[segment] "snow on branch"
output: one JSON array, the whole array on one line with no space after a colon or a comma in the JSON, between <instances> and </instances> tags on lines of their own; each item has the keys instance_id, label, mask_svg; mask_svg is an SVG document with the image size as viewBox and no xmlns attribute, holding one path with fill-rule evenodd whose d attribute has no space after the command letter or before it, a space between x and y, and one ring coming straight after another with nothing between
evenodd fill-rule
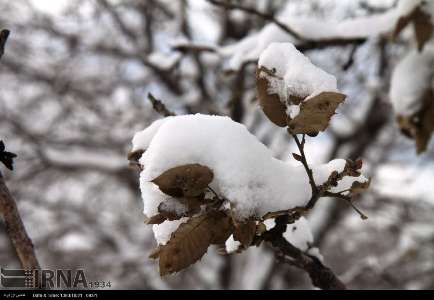
<instances>
[{"instance_id":1,"label":"snow on branch","mask_svg":"<svg viewBox=\"0 0 434 300\"><path fill-rule=\"evenodd\" d=\"M434 129L434 103L433 84L434 50L433 46L429 43L421 53L417 49L412 50L398 63L393 72L391 80L390 93L390 97L396 116L398 124L404 134L416 140L416 151L419 154L426 150L428 144Z\"/></svg>"},{"instance_id":2,"label":"snow on branch","mask_svg":"<svg viewBox=\"0 0 434 300\"><path fill-rule=\"evenodd\" d=\"M346 288L324 264L317 248L312 248L313 237L307 222L302 216L315 206L321 197L333 197L347 201L362 217L367 218L352 204L352 196L368 188L370 181L361 173L363 162L339 159L320 165L309 165L304 150L307 134L313 136L326 128L338 105L344 100L345 96L337 91L336 79L314 65L290 43L272 43L260 56L256 80L258 95L262 107L269 120L285 128L295 141L300 153L293 153L293 158L301 163L300 167L274 158L269 149L247 130L245 126L226 117L199 114L175 116L161 102L150 95L154 110L166 117L155 122L132 138L133 147L128 157L140 170L140 184L147 224L153 224L153 230L158 246L149 258L159 259L160 276L175 273L193 264L206 253L210 245L217 245L221 251L227 253L243 251L251 246L258 246L264 241L269 242L282 260L304 270L309 274L314 285L321 288ZM301 140L297 134L302 134Z\"/></svg>"},{"instance_id":3,"label":"snow on branch","mask_svg":"<svg viewBox=\"0 0 434 300\"><path fill-rule=\"evenodd\" d=\"M290 10L291 1L275 18L261 16L271 22L258 31L235 43L218 48L219 53L228 59L228 69L237 70L245 63L258 60L261 53L273 42L290 42L301 48L323 47L322 46L360 43L369 38L381 36L383 37L396 36L409 24L414 24L416 39L420 48L432 37L434 8L432 1L412 0L400 0L397 6L381 14L352 18L343 21L294 16ZM240 9L248 13L252 13L250 9L231 6L223 6L229 9ZM259 12L254 14L261 17ZM220 1L211 1L215 4Z\"/></svg>"},{"instance_id":4,"label":"snow on branch","mask_svg":"<svg viewBox=\"0 0 434 300\"><path fill-rule=\"evenodd\" d=\"M23 269L30 270L40 270L40 265L35 253L34 246L27 232L17 207L16 202L6 185L4 178L0 171L0 214L4 220L6 231L13 246ZM0 160L8 169L13 170L13 160L17 155L13 153L6 151L3 141L0 141ZM5 45L10 32L5 29L0 32L0 58L3 56Z\"/></svg>"},{"instance_id":5,"label":"snow on branch","mask_svg":"<svg viewBox=\"0 0 434 300\"><path fill-rule=\"evenodd\" d=\"M298 218L313 196L303 167L295 167L288 163L273 158L270 151L252 135L248 131L243 124L236 123L226 116L190 115L169 117L155 122L145 130L136 134L133 140L133 151L144 150L139 160L142 170L140 177L140 184L144 205L144 212L148 219L148 223L154 224L154 233L161 246L153 257L160 257L160 271L162 275L178 271L193 263L203 255L210 244L224 244L232 233L246 248L253 243L262 227L261 222L268 218L272 218L284 214L294 213L294 219ZM325 165L312 166L315 182L324 187L317 190L331 193L350 192L355 185L363 185L369 181L344 160L335 160ZM166 251L172 251L173 244L181 244L188 248L189 243L196 243L195 235L200 233L201 247L195 249L199 252L174 262L173 253L169 256ZM199 224L207 230L198 229ZM178 249L184 255L183 249ZM168 259L170 264L166 265Z\"/></svg>"}]
</instances>

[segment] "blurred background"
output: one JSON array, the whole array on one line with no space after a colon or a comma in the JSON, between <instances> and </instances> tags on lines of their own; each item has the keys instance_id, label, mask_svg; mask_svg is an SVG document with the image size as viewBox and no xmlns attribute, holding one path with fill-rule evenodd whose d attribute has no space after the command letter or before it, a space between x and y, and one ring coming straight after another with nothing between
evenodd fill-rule
<instances>
[{"instance_id":1,"label":"blurred background","mask_svg":"<svg viewBox=\"0 0 434 300\"><path fill-rule=\"evenodd\" d=\"M113 288L132 289L273 289L312 288L306 273L274 260L274 252L265 245L234 255L220 256L212 248L200 262L178 274L160 279L156 262L147 257L155 246L151 226L145 226L137 173L128 167L127 155L133 134L160 117L152 108L147 96L151 92L177 114L200 113L227 115L242 123L280 159L289 159L295 147L286 132L266 119L258 106L255 93L255 63L245 62L237 69L231 69L226 56L215 52L216 47L235 45L270 23L255 15L214 5L204 0L21 0L11 1L1 0L0 5L0 27L12 30L0 65L0 138L4 140L8 150L18 154L15 172L4 171L8 186L14 196L43 268L84 269L89 280L110 280ZM327 264L350 288L396 289L434 289L434 146L432 142L424 154L416 156L413 142L399 132L388 96L390 76L394 66L411 46L405 35L394 43L379 37L333 45L312 45L301 49L314 63L337 77L339 89L348 96L326 132L307 140L306 151L310 163L320 163L336 158L363 158L372 179L371 189L357 199L357 205L370 218L364 221L345 203L335 199L322 198L309 217L315 240ZM253 1L231 1L274 16L285 8L289 15L341 20L365 15L380 14L395 6L397 1L339 0L299 0ZM5 232L4 224L0 222L0 266L19 267L19 262Z\"/></svg>"}]
</instances>

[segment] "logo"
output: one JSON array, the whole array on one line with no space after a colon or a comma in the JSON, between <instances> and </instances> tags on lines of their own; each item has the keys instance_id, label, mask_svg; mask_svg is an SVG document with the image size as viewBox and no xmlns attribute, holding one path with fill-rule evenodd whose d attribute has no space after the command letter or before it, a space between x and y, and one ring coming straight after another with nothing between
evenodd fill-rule
<instances>
[{"instance_id":1,"label":"logo","mask_svg":"<svg viewBox=\"0 0 434 300\"><path fill-rule=\"evenodd\" d=\"M40 287L45 288L80 288L85 289L93 286L93 282L88 282L83 270L49 270L45 269L39 270L9 269L1 268L1 285L6 288L36 288Z\"/></svg>"}]
</instances>

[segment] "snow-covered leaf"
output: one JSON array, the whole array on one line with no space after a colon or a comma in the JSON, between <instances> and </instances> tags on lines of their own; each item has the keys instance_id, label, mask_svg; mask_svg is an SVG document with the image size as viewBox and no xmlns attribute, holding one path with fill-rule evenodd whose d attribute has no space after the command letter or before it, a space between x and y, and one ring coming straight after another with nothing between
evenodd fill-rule
<instances>
[{"instance_id":1,"label":"snow-covered leaf","mask_svg":"<svg viewBox=\"0 0 434 300\"><path fill-rule=\"evenodd\" d=\"M265 68L262 67L257 70L256 80L257 92L259 103L261 107L265 114L272 122L281 127L286 127L287 125L286 105L281 101L277 93L269 94L269 82L268 77L262 76L261 73L265 72L273 74Z\"/></svg>"},{"instance_id":2,"label":"snow-covered leaf","mask_svg":"<svg viewBox=\"0 0 434 300\"><path fill-rule=\"evenodd\" d=\"M181 166L175 167L168 170L156 178L151 181L158 186L163 193L174 197L190 196L192 197L200 195L212 180L213 178L213 172L208 167L197 164L189 164Z\"/></svg>"},{"instance_id":3,"label":"snow-covered leaf","mask_svg":"<svg viewBox=\"0 0 434 300\"><path fill-rule=\"evenodd\" d=\"M345 96L337 91L336 80L333 76L312 64L310 60L301 53L290 43L273 43L264 50L260 57L256 74L256 83L259 102L266 116L275 124L282 127L289 126L290 133L297 134L301 133L314 135L323 130L327 127L331 117L335 112L338 105L344 101Z\"/></svg>"}]
</instances>

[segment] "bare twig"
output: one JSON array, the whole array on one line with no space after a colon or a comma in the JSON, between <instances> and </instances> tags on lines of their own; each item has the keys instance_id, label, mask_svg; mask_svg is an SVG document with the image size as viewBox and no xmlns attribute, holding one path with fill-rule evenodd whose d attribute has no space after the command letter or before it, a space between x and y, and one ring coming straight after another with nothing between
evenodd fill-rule
<instances>
[{"instance_id":1,"label":"bare twig","mask_svg":"<svg viewBox=\"0 0 434 300\"><path fill-rule=\"evenodd\" d=\"M318 187L315 182L312 169L309 167L306 156L304 151L305 139L305 135L302 136L302 140L301 142L296 134L291 134L294 139L299 150L300 154L300 160L307 174L309 179L309 183L311 187L312 193L311 199L309 201L306 207L306 209L310 209L314 206L317 201L321 196L320 189L319 191Z\"/></svg>"},{"instance_id":2,"label":"bare twig","mask_svg":"<svg viewBox=\"0 0 434 300\"><path fill-rule=\"evenodd\" d=\"M335 275L331 269L322 264L322 262L316 257L308 254L295 247L284 238L283 234L286 230L288 220L288 216L281 216L276 218L276 226L269 231L263 234L265 240L269 242L272 246L280 252L280 257L283 257L283 261L291 265L303 270L308 273L313 285L319 288L329 290L335 289L340 290L346 289L346 287L339 278Z\"/></svg>"},{"instance_id":3,"label":"bare twig","mask_svg":"<svg viewBox=\"0 0 434 300\"><path fill-rule=\"evenodd\" d=\"M175 113L174 113L167 109L167 108L162 101L156 98L150 93L148 94L148 98L151 102L154 110L161 115L165 117L170 116L175 116Z\"/></svg>"},{"instance_id":4,"label":"bare twig","mask_svg":"<svg viewBox=\"0 0 434 300\"><path fill-rule=\"evenodd\" d=\"M303 41L304 39L301 35L291 28L274 17L273 15L261 12L253 8L240 5L226 1L210 0L206 0L209 2L214 5L222 7L226 9L232 9L244 11L244 12L258 16L264 19L272 22L286 32L290 34L297 39Z\"/></svg>"},{"instance_id":5,"label":"bare twig","mask_svg":"<svg viewBox=\"0 0 434 300\"><path fill-rule=\"evenodd\" d=\"M366 37L356 37L350 38L332 37L317 39L313 39L306 37L304 37L299 33L286 24L281 22L275 17L273 15L261 12L253 8L244 6L226 1L210 0L206 0L214 5L222 7L226 9L230 9L243 11L247 13L255 15L273 23L280 28L298 40L297 47L300 51L304 51L312 49L321 49L326 47L337 46L343 46L351 44L358 45L362 44L366 41Z\"/></svg>"},{"instance_id":6,"label":"bare twig","mask_svg":"<svg viewBox=\"0 0 434 300\"><path fill-rule=\"evenodd\" d=\"M40 266L34 250L33 244L27 233L17 208L15 201L11 195L6 185L3 177L0 172L0 211L3 216L7 233L17 253L23 269L30 270L39 270Z\"/></svg>"},{"instance_id":7,"label":"bare twig","mask_svg":"<svg viewBox=\"0 0 434 300\"><path fill-rule=\"evenodd\" d=\"M5 45L9 35L10 31L6 29L5 29L0 32L0 59L3 56L4 52Z\"/></svg>"},{"instance_id":8,"label":"bare twig","mask_svg":"<svg viewBox=\"0 0 434 300\"><path fill-rule=\"evenodd\" d=\"M40 266L34 250L33 244L27 233L17 208L16 202L10 193L0 171L0 212L4 219L6 231L15 249L23 269L30 270L39 270ZM5 44L9 34L9 30L2 30L0 34L0 59L4 51Z\"/></svg>"}]
</instances>

